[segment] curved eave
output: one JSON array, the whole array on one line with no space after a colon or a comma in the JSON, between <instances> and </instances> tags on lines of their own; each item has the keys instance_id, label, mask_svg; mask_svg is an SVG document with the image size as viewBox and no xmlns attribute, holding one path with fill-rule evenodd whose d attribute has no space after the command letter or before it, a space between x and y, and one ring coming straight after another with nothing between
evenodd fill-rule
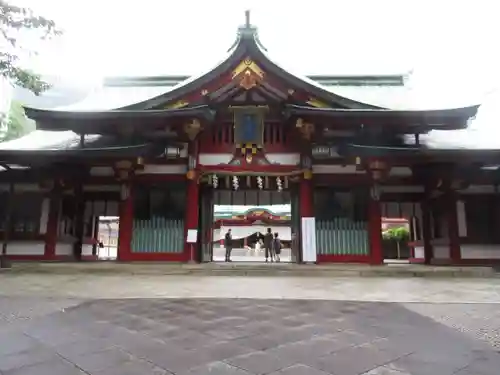
<instances>
[{"instance_id":1,"label":"curved eave","mask_svg":"<svg viewBox=\"0 0 500 375\"><path fill-rule=\"evenodd\" d=\"M150 143L145 143L140 145L94 148L61 149L25 150L0 150L0 163L16 163L27 166L39 165L54 162L65 162L75 160L79 160L105 158L122 158L142 156L156 156L165 149L165 145L161 145Z\"/></svg>"},{"instance_id":2,"label":"curved eave","mask_svg":"<svg viewBox=\"0 0 500 375\"><path fill-rule=\"evenodd\" d=\"M361 122L359 123L374 121L392 123L401 122L401 125L408 125L412 126L416 124L427 125L438 128L455 129L465 128L469 119L473 118L476 115L479 105L460 108L435 110L401 110L379 109L346 109L324 108L317 108L294 105L287 105L285 109L285 117L300 117L298 116L337 119L351 119Z\"/></svg>"},{"instance_id":3,"label":"curved eave","mask_svg":"<svg viewBox=\"0 0 500 375\"><path fill-rule=\"evenodd\" d=\"M407 157L412 156L421 157L426 159L435 157L441 160L454 161L458 158L466 158L468 162L486 162L494 160L497 161L500 159L500 149L429 149L424 146L416 147L409 146L405 147L378 146L355 144L348 144L345 150L344 156L379 157Z\"/></svg>"},{"instance_id":4,"label":"curved eave","mask_svg":"<svg viewBox=\"0 0 500 375\"><path fill-rule=\"evenodd\" d=\"M397 155L417 155L422 153L422 149L419 147L402 147L380 146L365 145L359 144L354 144L350 143L345 145L344 152L340 152L346 156L362 156L375 157Z\"/></svg>"},{"instance_id":5,"label":"curved eave","mask_svg":"<svg viewBox=\"0 0 500 375\"><path fill-rule=\"evenodd\" d=\"M212 120L216 114L206 105L176 109L152 110L121 110L99 111L68 111L40 109L25 107L26 115L31 119L37 121L58 120L79 121L108 120L112 120L145 118L155 118L164 119L176 117L199 117L208 120Z\"/></svg>"},{"instance_id":6,"label":"curved eave","mask_svg":"<svg viewBox=\"0 0 500 375\"><path fill-rule=\"evenodd\" d=\"M375 109L380 107L356 101L333 93L314 81L306 77L300 77L293 74L284 69L270 59L266 53L261 47L257 35L256 28L252 27L248 28L243 27L239 29L238 39L228 56L219 64L211 70L199 76L191 78L183 82L171 89L167 92L154 98L147 100L121 108L122 109L144 109L157 107L170 102L174 102L193 92L200 90L214 80L223 75L226 74L245 58L249 56L256 61L259 66L265 71L275 75L284 81L289 82L292 87L298 87L311 94L312 96L330 106L339 106L347 108L370 108Z\"/></svg>"}]
</instances>

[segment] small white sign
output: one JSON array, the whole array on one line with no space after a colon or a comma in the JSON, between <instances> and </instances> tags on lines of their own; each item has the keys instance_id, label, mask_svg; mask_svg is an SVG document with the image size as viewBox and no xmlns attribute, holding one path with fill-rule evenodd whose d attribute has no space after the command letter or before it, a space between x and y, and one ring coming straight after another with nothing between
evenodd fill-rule
<instances>
[{"instance_id":1,"label":"small white sign","mask_svg":"<svg viewBox=\"0 0 500 375\"><path fill-rule=\"evenodd\" d=\"M188 229L187 236L187 243L196 243L197 241L198 234L198 230L196 229Z\"/></svg>"},{"instance_id":2,"label":"small white sign","mask_svg":"<svg viewBox=\"0 0 500 375\"><path fill-rule=\"evenodd\" d=\"M301 221L301 225L302 253L302 261L305 263L314 263L317 261L316 248L316 238L315 217L303 217Z\"/></svg>"}]
</instances>

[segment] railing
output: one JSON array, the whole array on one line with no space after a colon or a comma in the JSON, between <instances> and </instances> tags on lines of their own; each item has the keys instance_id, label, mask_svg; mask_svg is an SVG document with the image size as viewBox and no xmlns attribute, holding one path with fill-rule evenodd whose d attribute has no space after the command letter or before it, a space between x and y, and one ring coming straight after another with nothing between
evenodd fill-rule
<instances>
[{"instance_id":1,"label":"railing","mask_svg":"<svg viewBox=\"0 0 500 375\"><path fill-rule=\"evenodd\" d=\"M132 252L151 253L182 253L184 245L184 221L179 219L168 219L161 217L154 217L149 220L134 220L133 227L132 243L131 244Z\"/></svg>"},{"instance_id":2,"label":"railing","mask_svg":"<svg viewBox=\"0 0 500 375\"><path fill-rule=\"evenodd\" d=\"M321 255L369 255L369 249L368 222L356 221L346 218L339 217L327 220L318 220L316 224L317 253Z\"/></svg>"}]
</instances>

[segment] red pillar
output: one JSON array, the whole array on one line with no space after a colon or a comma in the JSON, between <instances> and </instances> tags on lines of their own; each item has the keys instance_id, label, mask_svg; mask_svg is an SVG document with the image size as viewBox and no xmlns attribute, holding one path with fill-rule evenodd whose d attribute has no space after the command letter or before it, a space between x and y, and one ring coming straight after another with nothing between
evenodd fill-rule
<instances>
[{"instance_id":1,"label":"red pillar","mask_svg":"<svg viewBox=\"0 0 500 375\"><path fill-rule=\"evenodd\" d=\"M379 201L373 198L370 193L370 197L368 211L368 225L369 235L370 257L370 264L383 264L383 258L382 237L381 233L382 229L381 210Z\"/></svg>"},{"instance_id":2,"label":"red pillar","mask_svg":"<svg viewBox=\"0 0 500 375\"><path fill-rule=\"evenodd\" d=\"M117 260L129 260L132 251L131 246L133 231L133 189L130 183L122 187L122 195L119 210L119 232L118 241Z\"/></svg>"},{"instance_id":3,"label":"red pillar","mask_svg":"<svg viewBox=\"0 0 500 375\"><path fill-rule=\"evenodd\" d=\"M461 253L459 233L458 228L457 205L457 200L456 193L452 191L447 191L445 197L446 201L448 225L449 247L450 258L452 263L460 263L461 259Z\"/></svg>"},{"instance_id":4,"label":"red pillar","mask_svg":"<svg viewBox=\"0 0 500 375\"><path fill-rule=\"evenodd\" d=\"M196 258L197 244L193 244L187 243L187 236L188 230L198 230L199 212L199 187L198 178L194 172L190 177L192 177L187 183L186 206L184 238L185 239L184 248L184 252L186 261L195 260Z\"/></svg>"},{"instance_id":5,"label":"red pillar","mask_svg":"<svg viewBox=\"0 0 500 375\"><path fill-rule=\"evenodd\" d=\"M58 234L58 230L59 216L61 203L60 196L55 192L51 192L49 200L49 209L48 218L45 236L45 240L44 257L47 259L54 259L56 256L56 247Z\"/></svg>"},{"instance_id":6,"label":"red pillar","mask_svg":"<svg viewBox=\"0 0 500 375\"><path fill-rule=\"evenodd\" d=\"M314 217L313 201L313 197L312 180L305 177L311 177L309 176L304 176L300 182L299 191L299 197L300 217Z\"/></svg>"},{"instance_id":7,"label":"red pillar","mask_svg":"<svg viewBox=\"0 0 500 375\"><path fill-rule=\"evenodd\" d=\"M427 193L421 203L422 221L422 234L423 238L422 240L424 248L424 264L431 264L433 256L432 241L431 215L430 204L431 204L430 199Z\"/></svg>"}]
</instances>

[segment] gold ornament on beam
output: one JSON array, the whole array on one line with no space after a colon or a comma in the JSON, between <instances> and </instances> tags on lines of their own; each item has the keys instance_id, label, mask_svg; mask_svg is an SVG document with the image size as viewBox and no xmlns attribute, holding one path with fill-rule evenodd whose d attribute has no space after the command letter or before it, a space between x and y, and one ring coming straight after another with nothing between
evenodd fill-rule
<instances>
[{"instance_id":1,"label":"gold ornament on beam","mask_svg":"<svg viewBox=\"0 0 500 375\"><path fill-rule=\"evenodd\" d=\"M244 88L245 90L249 90L255 87L256 87L259 82L258 78L251 72L247 70L243 75L240 82L240 87Z\"/></svg>"},{"instance_id":2,"label":"gold ornament on beam","mask_svg":"<svg viewBox=\"0 0 500 375\"><path fill-rule=\"evenodd\" d=\"M254 87L261 83L264 78L265 74L263 70L251 59L247 57L246 59L239 63L237 67L233 70L232 75L232 80L238 79L240 80L239 85L246 90L249 90Z\"/></svg>"},{"instance_id":3,"label":"gold ornament on beam","mask_svg":"<svg viewBox=\"0 0 500 375\"><path fill-rule=\"evenodd\" d=\"M132 161L128 160L122 160L117 162L116 162L114 166L115 174L116 178L120 181L128 180L134 169L134 164Z\"/></svg>"},{"instance_id":4,"label":"gold ornament on beam","mask_svg":"<svg viewBox=\"0 0 500 375\"><path fill-rule=\"evenodd\" d=\"M298 118L296 122L296 128L299 130L302 135L306 140L310 140L315 130L315 127L313 123L307 122L303 119L302 118Z\"/></svg>"},{"instance_id":5,"label":"gold ornament on beam","mask_svg":"<svg viewBox=\"0 0 500 375\"><path fill-rule=\"evenodd\" d=\"M383 180L386 176L389 170L389 168L386 162L381 160L375 160L369 161L368 168L374 181L379 181Z\"/></svg>"},{"instance_id":6,"label":"gold ornament on beam","mask_svg":"<svg viewBox=\"0 0 500 375\"><path fill-rule=\"evenodd\" d=\"M321 101L316 98L312 97L310 97L308 101L306 103L314 107L319 108L328 108L331 107L327 104Z\"/></svg>"},{"instance_id":7,"label":"gold ornament on beam","mask_svg":"<svg viewBox=\"0 0 500 375\"><path fill-rule=\"evenodd\" d=\"M265 74L263 70L251 59L247 57L237 65L237 67L233 70L232 75L232 79L247 71L249 71L253 73L257 76L261 78L264 78Z\"/></svg>"},{"instance_id":8,"label":"gold ornament on beam","mask_svg":"<svg viewBox=\"0 0 500 375\"><path fill-rule=\"evenodd\" d=\"M167 104L164 108L165 109L179 109L184 107L188 105L190 103L187 101L183 100L179 100L179 101Z\"/></svg>"},{"instance_id":9,"label":"gold ornament on beam","mask_svg":"<svg viewBox=\"0 0 500 375\"><path fill-rule=\"evenodd\" d=\"M194 140L199 133L202 129L202 127L201 123L198 119L194 119L190 122L185 124L183 128L184 132L186 133L190 141Z\"/></svg>"},{"instance_id":10,"label":"gold ornament on beam","mask_svg":"<svg viewBox=\"0 0 500 375\"><path fill-rule=\"evenodd\" d=\"M309 169L304 171L303 176L305 180L311 180L313 175L311 169L310 171Z\"/></svg>"}]
</instances>

